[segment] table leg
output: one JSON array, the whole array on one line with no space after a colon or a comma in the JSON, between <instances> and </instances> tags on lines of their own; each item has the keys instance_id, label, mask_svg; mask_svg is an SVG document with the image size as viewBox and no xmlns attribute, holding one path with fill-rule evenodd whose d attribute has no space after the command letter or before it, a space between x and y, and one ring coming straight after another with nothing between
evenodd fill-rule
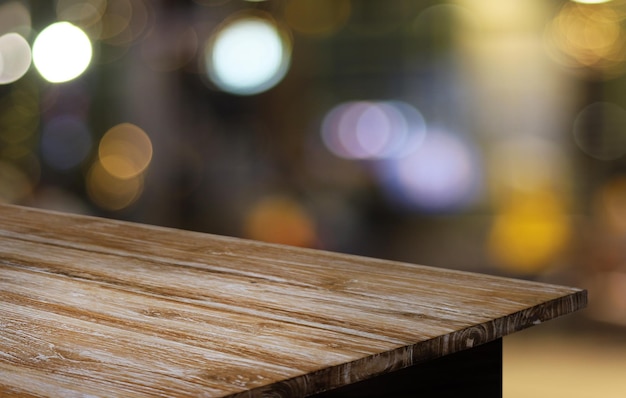
<instances>
[{"instance_id":1,"label":"table leg","mask_svg":"<svg viewBox=\"0 0 626 398\"><path fill-rule=\"evenodd\" d=\"M467 396L479 396L483 398L502 398L502 338L491 342L427 362L415 365L392 373L386 374L313 396L317 398L376 398L438 397L436 398Z\"/></svg>"}]
</instances>

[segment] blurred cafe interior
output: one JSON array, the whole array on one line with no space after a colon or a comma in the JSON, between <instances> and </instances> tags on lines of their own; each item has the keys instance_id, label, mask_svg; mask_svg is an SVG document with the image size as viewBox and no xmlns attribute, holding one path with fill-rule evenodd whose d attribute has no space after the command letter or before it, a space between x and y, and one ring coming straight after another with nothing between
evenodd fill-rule
<instances>
[{"instance_id":1,"label":"blurred cafe interior","mask_svg":"<svg viewBox=\"0 0 626 398\"><path fill-rule=\"evenodd\" d=\"M623 397L626 392L626 155L626 0L386 0L0 0L0 202L9 203L443 267L583 287L589 290L589 306L584 312L505 338L505 397Z\"/></svg>"}]
</instances>

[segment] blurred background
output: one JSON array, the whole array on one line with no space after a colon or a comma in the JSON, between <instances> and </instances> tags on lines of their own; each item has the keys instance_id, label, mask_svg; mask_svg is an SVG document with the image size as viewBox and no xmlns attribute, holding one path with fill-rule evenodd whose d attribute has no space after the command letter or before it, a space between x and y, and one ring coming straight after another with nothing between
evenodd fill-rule
<instances>
[{"instance_id":1,"label":"blurred background","mask_svg":"<svg viewBox=\"0 0 626 398\"><path fill-rule=\"evenodd\" d=\"M505 397L623 397L626 390L626 225L626 4L625 0L576 2L567 0L266 0L0 0L0 201L17 204L430 265L583 287L589 290L590 305L584 312L505 338Z\"/></svg>"}]
</instances>

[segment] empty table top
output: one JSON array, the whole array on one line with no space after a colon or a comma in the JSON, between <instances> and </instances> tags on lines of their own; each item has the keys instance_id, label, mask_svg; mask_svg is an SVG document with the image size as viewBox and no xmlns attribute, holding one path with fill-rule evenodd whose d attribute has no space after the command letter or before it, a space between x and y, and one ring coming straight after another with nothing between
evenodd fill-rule
<instances>
[{"instance_id":1,"label":"empty table top","mask_svg":"<svg viewBox=\"0 0 626 398\"><path fill-rule=\"evenodd\" d=\"M0 395L141 397L154 396L198 397L259 396L270 393L279 396L306 396L484 344L511 333L572 312L586 306L586 290L280 245L85 216L73 215L0 204Z\"/></svg>"}]
</instances>

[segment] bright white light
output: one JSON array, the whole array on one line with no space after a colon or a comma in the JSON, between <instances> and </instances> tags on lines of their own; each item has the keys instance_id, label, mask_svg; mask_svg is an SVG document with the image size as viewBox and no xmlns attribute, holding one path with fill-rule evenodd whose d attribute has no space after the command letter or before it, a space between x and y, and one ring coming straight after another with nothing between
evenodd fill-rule
<instances>
[{"instance_id":1,"label":"bright white light","mask_svg":"<svg viewBox=\"0 0 626 398\"><path fill-rule=\"evenodd\" d=\"M290 49L283 36L271 22L260 18L247 18L235 21L216 33L206 54L207 70L212 81L222 90L241 95L251 95L265 91L277 84L283 78L287 71L290 59Z\"/></svg>"},{"instance_id":2,"label":"bright white light","mask_svg":"<svg viewBox=\"0 0 626 398\"><path fill-rule=\"evenodd\" d=\"M60 22L51 25L44 29L37 37L33 46L33 60L36 67L42 76L51 83L58 83L68 81L77 77L85 71L91 61L92 55L92 49L90 40L84 32L79 28L67 22Z\"/></svg>"},{"instance_id":3,"label":"bright white light","mask_svg":"<svg viewBox=\"0 0 626 398\"><path fill-rule=\"evenodd\" d=\"M0 37L0 84L9 84L21 78L29 69L31 61L31 51L28 42L20 35L16 33L8 33Z\"/></svg>"}]
</instances>

